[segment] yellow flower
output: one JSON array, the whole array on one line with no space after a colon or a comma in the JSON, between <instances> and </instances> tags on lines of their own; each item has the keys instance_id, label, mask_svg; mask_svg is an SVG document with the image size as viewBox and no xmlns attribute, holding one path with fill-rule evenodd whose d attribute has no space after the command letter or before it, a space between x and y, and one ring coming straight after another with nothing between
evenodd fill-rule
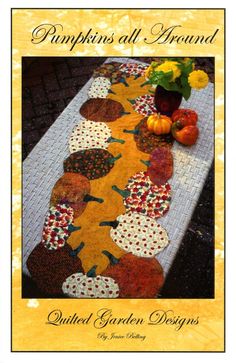
<instances>
[{"instance_id":1,"label":"yellow flower","mask_svg":"<svg viewBox=\"0 0 236 363\"><path fill-rule=\"evenodd\" d=\"M179 77L181 74L181 72L177 65L180 63L173 61L166 61L154 69L157 71L163 71L165 73L172 71L173 73L173 75L171 81L175 81L175 79Z\"/></svg>"},{"instance_id":2,"label":"yellow flower","mask_svg":"<svg viewBox=\"0 0 236 363\"><path fill-rule=\"evenodd\" d=\"M209 77L208 76L204 71L200 70L196 70L192 72L191 72L188 77L188 82L191 87L196 89L198 90L203 88L206 87L209 81Z\"/></svg>"}]
</instances>

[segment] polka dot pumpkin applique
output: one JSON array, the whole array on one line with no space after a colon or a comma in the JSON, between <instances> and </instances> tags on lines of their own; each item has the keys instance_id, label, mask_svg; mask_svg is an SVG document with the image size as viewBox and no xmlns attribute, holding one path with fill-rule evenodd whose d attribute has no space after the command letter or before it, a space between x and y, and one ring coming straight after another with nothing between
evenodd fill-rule
<instances>
[{"instance_id":1,"label":"polka dot pumpkin applique","mask_svg":"<svg viewBox=\"0 0 236 363\"><path fill-rule=\"evenodd\" d=\"M83 175L90 180L96 179L107 175L114 166L116 161L123 155L119 154L115 157L110 153L106 150L102 149L90 149L88 150L84 150L76 152L70 155L64 162L64 171L67 172L78 173Z\"/></svg>"},{"instance_id":2,"label":"polka dot pumpkin applique","mask_svg":"<svg viewBox=\"0 0 236 363\"><path fill-rule=\"evenodd\" d=\"M107 149L110 143L117 142L123 144L124 140L112 138L111 130L105 123L101 122L95 122L87 120L82 120L79 124L75 126L70 137L69 142L69 146L70 154L81 150L90 149L96 148Z\"/></svg>"},{"instance_id":3,"label":"polka dot pumpkin applique","mask_svg":"<svg viewBox=\"0 0 236 363\"><path fill-rule=\"evenodd\" d=\"M111 83L109 79L104 77L97 77L92 83L92 84L89 89L88 94L89 98L106 98L107 96L111 91L110 92Z\"/></svg>"},{"instance_id":4,"label":"polka dot pumpkin applique","mask_svg":"<svg viewBox=\"0 0 236 363\"><path fill-rule=\"evenodd\" d=\"M82 227L77 227L73 226L74 216L74 210L67 205L63 204L57 204L56 206L52 206L47 213L44 224L43 229L41 243L49 250L57 250L63 247L72 232L81 228Z\"/></svg>"},{"instance_id":5,"label":"polka dot pumpkin applique","mask_svg":"<svg viewBox=\"0 0 236 363\"><path fill-rule=\"evenodd\" d=\"M168 183L158 186L152 183L149 177L146 172L138 172L129 179L125 190L121 190L115 185L112 186L112 189L120 194L123 198L124 204L127 210L134 212L143 214L148 216L152 218L157 218L161 217L168 212L171 198L171 188Z\"/></svg>"},{"instance_id":6,"label":"polka dot pumpkin applique","mask_svg":"<svg viewBox=\"0 0 236 363\"><path fill-rule=\"evenodd\" d=\"M93 201L100 203L103 203L103 199L92 196L89 194L91 189L89 180L85 176L75 173L65 172L63 176L57 181L52 190L50 202L51 206L55 205L59 203L65 203L70 206L73 210L74 216L76 218L82 214L86 207L88 202Z\"/></svg>"},{"instance_id":7,"label":"polka dot pumpkin applique","mask_svg":"<svg viewBox=\"0 0 236 363\"><path fill-rule=\"evenodd\" d=\"M136 77L134 78L136 79L141 76L144 76L146 71L148 67L148 66L140 64L134 63L124 63L120 65L119 70L124 73L125 73L127 77L132 76Z\"/></svg>"},{"instance_id":8,"label":"polka dot pumpkin applique","mask_svg":"<svg viewBox=\"0 0 236 363\"><path fill-rule=\"evenodd\" d=\"M152 114L157 113L157 110L154 103L154 96L149 94L144 95L140 96L133 100L127 100L131 103L134 110L135 111L140 114L144 116L149 116Z\"/></svg>"},{"instance_id":9,"label":"polka dot pumpkin applique","mask_svg":"<svg viewBox=\"0 0 236 363\"><path fill-rule=\"evenodd\" d=\"M75 272L79 272L84 273L81 261L78 255L81 250L84 246L84 242L80 242L82 243L74 250L72 250L71 246L66 242L62 248L55 250L50 250L44 247L43 243L39 243L33 250L29 256L27 260L27 267L33 280L37 285L40 290L44 293L51 296L56 295L63 295L62 284L67 277L71 274Z\"/></svg>"},{"instance_id":10,"label":"polka dot pumpkin applique","mask_svg":"<svg viewBox=\"0 0 236 363\"><path fill-rule=\"evenodd\" d=\"M122 249L127 252L130 252L137 256L151 258L149 257L153 257L161 251L168 245L169 241L167 233L164 228L153 219L141 214L130 212L119 216L115 221L104 221L100 223L100 226L111 226L110 234L113 241Z\"/></svg>"},{"instance_id":11,"label":"polka dot pumpkin applique","mask_svg":"<svg viewBox=\"0 0 236 363\"><path fill-rule=\"evenodd\" d=\"M115 280L109 277L99 276L101 275L95 276L95 270L97 266L94 266L86 275L81 273L75 273L68 277L64 282L62 286L62 291L63 289L64 294L72 298L117 298L119 295L119 287Z\"/></svg>"}]
</instances>

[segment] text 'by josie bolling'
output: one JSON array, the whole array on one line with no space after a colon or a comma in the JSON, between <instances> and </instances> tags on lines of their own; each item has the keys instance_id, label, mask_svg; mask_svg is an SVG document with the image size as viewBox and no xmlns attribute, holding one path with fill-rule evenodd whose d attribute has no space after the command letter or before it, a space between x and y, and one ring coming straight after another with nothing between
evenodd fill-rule
<instances>
[{"instance_id":1,"label":"text 'by josie bolling'","mask_svg":"<svg viewBox=\"0 0 236 363\"><path fill-rule=\"evenodd\" d=\"M56 309L52 311L48 314L46 323L54 326L73 325L79 326L80 325L91 325L97 329L102 329L109 326L136 326L149 325L154 326L167 325L174 328L177 332L187 326L194 326L199 324L199 316L191 317L182 316L177 314L172 310L155 310L146 317L141 317L137 316L133 313L130 313L125 316L121 316L115 315L111 309L106 308L102 308L95 313L91 312L85 316L83 316L76 312L68 315L64 314L60 309Z\"/></svg>"}]
</instances>

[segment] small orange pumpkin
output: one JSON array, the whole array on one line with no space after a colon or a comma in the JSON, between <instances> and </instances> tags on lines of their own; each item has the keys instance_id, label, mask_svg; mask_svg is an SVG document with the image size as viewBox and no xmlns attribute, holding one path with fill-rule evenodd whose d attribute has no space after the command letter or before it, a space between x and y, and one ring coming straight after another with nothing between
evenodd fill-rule
<instances>
[{"instance_id":1,"label":"small orange pumpkin","mask_svg":"<svg viewBox=\"0 0 236 363\"><path fill-rule=\"evenodd\" d=\"M171 129L172 123L171 119L167 116L166 115L162 115L160 113L156 114L153 114L147 118L147 126L148 130L153 132L153 133L157 135L166 134L170 133Z\"/></svg>"}]
</instances>

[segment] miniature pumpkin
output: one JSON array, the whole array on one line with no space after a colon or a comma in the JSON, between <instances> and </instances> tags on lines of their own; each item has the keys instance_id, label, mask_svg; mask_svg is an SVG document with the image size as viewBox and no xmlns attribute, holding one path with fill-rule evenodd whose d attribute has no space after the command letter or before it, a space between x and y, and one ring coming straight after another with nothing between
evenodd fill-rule
<instances>
[{"instance_id":1,"label":"miniature pumpkin","mask_svg":"<svg viewBox=\"0 0 236 363\"><path fill-rule=\"evenodd\" d=\"M128 100L132 105L133 109L138 113L144 116L148 116L158 112L157 111L157 110L154 103L154 96L149 94L144 95L140 96L133 100L129 99Z\"/></svg>"},{"instance_id":2,"label":"miniature pumpkin","mask_svg":"<svg viewBox=\"0 0 236 363\"><path fill-rule=\"evenodd\" d=\"M55 295L63 295L62 284L66 277L77 271L84 273L81 261L77 255L84 246L84 242L80 242L82 243L74 250L72 250L71 246L67 243L61 248L57 250L50 250L46 248L42 243L38 243L29 256L26 263L28 269L33 280L41 291L48 295L55 297Z\"/></svg>"},{"instance_id":3,"label":"miniature pumpkin","mask_svg":"<svg viewBox=\"0 0 236 363\"><path fill-rule=\"evenodd\" d=\"M125 190L121 190L115 185L112 186L112 189L120 194L123 198L124 204L127 210L138 213L144 214L152 218L158 218L162 216L168 212L171 198L170 190L171 190L170 186L168 183L158 186L153 184L146 172L138 172L129 179Z\"/></svg>"},{"instance_id":4,"label":"miniature pumpkin","mask_svg":"<svg viewBox=\"0 0 236 363\"><path fill-rule=\"evenodd\" d=\"M150 155L150 159L149 161L145 161L141 160L144 164L148 166L147 170L147 174L152 182L157 185L161 185L165 184L172 175L173 173L173 157L170 148L164 147L160 147L155 149L154 150Z\"/></svg>"},{"instance_id":5,"label":"miniature pumpkin","mask_svg":"<svg viewBox=\"0 0 236 363\"><path fill-rule=\"evenodd\" d=\"M111 88L111 83L109 79L104 77L97 77L92 83L89 89L88 94L89 98L106 98L109 92L110 93L111 93L110 86Z\"/></svg>"},{"instance_id":6,"label":"miniature pumpkin","mask_svg":"<svg viewBox=\"0 0 236 363\"><path fill-rule=\"evenodd\" d=\"M196 125L198 120L198 115L194 110L188 109L179 109L175 111L174 112L171 117L173 123L178 121L183 125L181 126Z\"/></svg>"},{"instance_id":7,"label":"miniature pumpkin","mask_svg":"<svg viewBox=\"0 0 236 363\"><path fill-rule=\"evenodd\" d=\"M149 257L153 257L161 251L168 245L169 241L167 233L164 228L153 219L141 214L131 212L121 215L119 215L115 221L104 221L100 223L100 226L111 226L110 234L112 239L120 248L137 256L151 258Z\"/></svg>"},{"instance_id":8,"label":"miniature pumpkin","mask_svg":"<svg viewBox=\"0 0 236 363\"><path fill-rule=\"evenodd\" d=\"M128 77L130 76L134 76L135 79L140 78L138 77L144 76L146 71L148 67L149 66L145 65L134 63L124 63L120 65L119 70L123 73Z\"/></svg>"},{"instance_id":9,"label":"miniature pumpkin","mask_svg":"<svg viewBox=\"0 0 236 363\"><path fill-rule=\"evenodd\" d=\"M104 63L93 72L93 76L94 78L101 77L105 77L109 79L112 84L121 83L122 83L127 87L129 86L126 81L126 76L119 68L121 64L118 62L112 62L108 63Z\"/></svg>"},{"instance_id":10,"label":"miniature pumpkin","mask_svg":"<svg viewBox=\"0 0 236 363\"><path fill-rule=\"evenodd\" d=\"M52 190L50 202L51 207L57 204L65 203L70 206L74 211L74 217L76 218L83 213L89 201L95 201L99 203L103 203L103 199L94 197L90 195L90 182L85 176L75 173L64 172L66 173L57 181Z\"/></svg>"},{"instance_id":11,"label":"miniature pumpkin","mask_svg":"<svg viewBox=\"0 0 236 363\"><path fill-rule=\"evenodd\" d=\"M168 116L162 115L159 112L158 114L154 114L148 117L147 122L147 126L148 130L153 132L153 133L157 135L168 134L171 130L172 121L171 120Z\"/></svg>"},{"instance_id":12,"label":"miniature pumpkin","mask_svg":"<svg viewBox=\"0 0 236 363\"><path fill-rule=\"evenodd\" d=\"M110 122L114 121L124 115L129 113L125 112L123 107L121 103L117 101L111 99L97 98L92 98L88 100L81 106L80 110L80 114L85 118L92 121L99 122Z\"/></svg>"},{"instance_id":13,"label":"miniature pumpkin","mask_svg":"<svg viewBox=\"0 0 236 363\"><path fill-rule=\"evenodd\" d=\"M73 226L74 216L74 210L67 205L63 204L57 204L56 206L52 206L47 213L45 220L42 234L42 238L41 243L49 250L57 250L61 248L65 245L66 241L69 237L71 232L81 229L81 227L77 227Z\"/></svg>"},{"instance_id":14,"label":"miniature pumpkin","mask_svg":"<svg viewBox=\"0 0 236 363\"><path fill-rule=\"evenodd\" d=\"M172 147L173 141L174 139L171 133L170 134L160 135L156 135L148 129L147 124L147 117L146 117L140 121L136 126L134 130L128 130L126 129L122 130L126 133L129 133L134 135L134 139L136 143L137 148L141 151L146 153L150 153L155 149L158 147L166 146L167 147Z\"/></svg>"},{"instance_id":15,"label":"miniature pumpkin","mask_svg":"<svg viewBox=\"0 0 236 363\"><path fill-rule=\"evenodd\" d=\"M110 143L117 142L123 144L125 140L116 139L111 136L111 129L103 122L95 122L87 120L82 120L79 124L75 126L73 130L69 141L69 145L70 153L76 152L80 150L91 149L96 148L107 149Z\"/></svg>"},{"instance_id":16,"label":"miniature pumpkin","mask_svg":"<svg viewBox=\"0 0 236 363\"><path fill-rule=\"evenodd\" d=\"M64 171L67 172L78 173L83 175L90 180L99 178L105 176L113 168L115 161L121 157L121 154L119 154L115 157L110 153L106 150L100 149L89 149L87 150L82 150L74 153L69 156L64 162Z\"/></svg>"},{"instance_id":17,"label":"miniature pumpkin","mask_svg":"<svg viewBox=\"0 0 236 363\"><path fill-rule=\"evenodd\" d=\"M113 278L119 285L119 298L157 298L158 293L164 282L163 270L160 264L156 258L152 258L138 257L129 252L118 259L114 257L111 253L107 251L103 251L103 254L109 258L110 263L107 268L100 275Z\"/></svg>"},{"instance_id":18,"label":"miniature pumpkin","mask_svg":"<svg viewBox=\"0 0 236 363\"><path fill-rule=\"evenodd\" d=\"M119 296L119 287L115 280L109 277L100 276L100 275L96 276L95 271L97 266L95 264L91 269L86 275L80 272L74 273L70 276L63 282L62 289L64 294L70 297L75 298L115 298Z\"/></svg>"}]
</instances>

